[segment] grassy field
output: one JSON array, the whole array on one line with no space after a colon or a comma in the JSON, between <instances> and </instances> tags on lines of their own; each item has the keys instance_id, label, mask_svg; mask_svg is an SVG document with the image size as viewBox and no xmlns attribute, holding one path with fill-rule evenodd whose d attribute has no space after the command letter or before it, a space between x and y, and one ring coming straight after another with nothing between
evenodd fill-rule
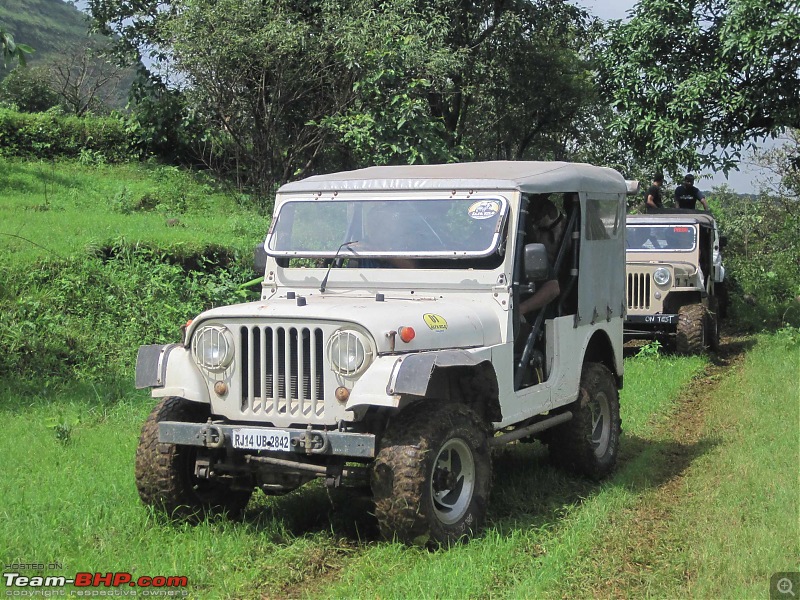
<instances>
[{"instance_id":1,"label":"grassy field","mask_svg":"<svg viewBox=\"0 0 800 600\"><path fill-rule=\"evenodd\" d=\"M210 244L251 253L254 245L265 235L270 220L248 206L246 199L218 191L215 186L174 167L142 164L112 165L95 165L76 162L25 161L0 158L0 243L7 261L24 264L41 257L63 257L85 254L123 240L129 244L143 243L166 249L197 248Z\"/></svg>"},{"instance_id":2,"label":"grassy field","mask_svg":"<svg viewBox=\"0 0 800 600\"><path fill-rule=\"evenodd\" d=\"M218 520L193 526L166 524L139 503L133 483L133 457L139 428L153 401L135 391L116 403L105 399L103 389L76 385L44 397L18 397L5 393L0 411L7 428L0 444L4 467L0 479L0 545L3 561L61 562L67 575L77 571L128 571L136 575L186 575L193 597L232 598L331 597L335 598L598 597L764 597L771 572L798 569L798 523L797 346L788 349L782 337L763 337L738 367L717 372L700 358L628 359L623 404L623 453L617 474L599 485L551 469L539 444L516 444L495 454L496 478L486 534L469 544L434 553L378 540L366 503L312 485L282 498L254 497L242 522ZM703 404L684 395L688 386ZM704 385L712 386L709 394L697 391Z\"/></svg>"}]
</instances>

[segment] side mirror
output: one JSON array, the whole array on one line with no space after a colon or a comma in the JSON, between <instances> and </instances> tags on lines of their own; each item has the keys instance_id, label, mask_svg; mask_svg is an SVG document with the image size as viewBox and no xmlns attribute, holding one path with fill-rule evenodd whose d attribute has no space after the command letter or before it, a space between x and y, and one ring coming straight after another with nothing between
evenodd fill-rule
<instances>
[{"instance_id":1,"label":"side mirror","mask_svg":"<svg viewBox=\"0 0 800 600\"><path fill-rule=\"evenodd\" d=\"M719 240L719 244L720 248L722 248L726 246L728 242L728 240L727 236L720 236Z\"/></svg>"},{"instance_id":2,"label":"side mirror","mask_svg":"<svg viewBox=\"0 0 800 600\"><path fill-rule=\"evenodd\" d=\"M547 278L549 273L549 262L546 248L543 244L537 243L526 244L524 251L524 270L527 280L539 281Z\"/></svg>"},{"instance_id":3,"label":"side mirror","mask_svg":"<svg viewBox=\"0 0 800 600\"><path fill-rule=\"evenodd\" d=\"M266 268L267 256L263 241L254 247L254 272L256 276L264 276Z\"/></svg>"}]
</instances>

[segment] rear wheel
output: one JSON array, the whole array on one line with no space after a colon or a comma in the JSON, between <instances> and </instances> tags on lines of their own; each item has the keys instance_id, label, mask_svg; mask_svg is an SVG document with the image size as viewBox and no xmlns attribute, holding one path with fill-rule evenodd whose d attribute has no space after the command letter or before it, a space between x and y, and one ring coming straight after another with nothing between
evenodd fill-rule
<instances>
[{"instance_id":1,"label":"rear wheel","mask_svg":"<svg viewBox=\"0 0 800 600\"><path fill-rule=\"evenodd\" d=\"M560 467L585 475L594 479L599 479L609 474L615 466L619 449L621 425L618 390L612 373L605 365L590 362L584 365L580 384L579 397L569 408L573 413L573 418L565 423L545 432L545 441L549 448L551 460Z\"/></svg>"},{"instance_id":2,"label":"rear wheel","mask_svg":"<svg viewBox=\"0 0 800 600\"><path fill-rule=\"evenodd\" d=\"M195 474L195 465L198 449L195 447L158 442L158 423L164 421L176 421L196 423L205 422L209 415L207 406L177 397L166 397L154 408L143 426L136 454L135 479L140 498L143 502L164 512L171 518L191 520L196 520L207 514L227 513L235 517L245 508L253 490L234 490L225 482L215 479L198 478Z\"/></svg>"},{"instance_id":3,"label":"rear wheel","mask_svg":"<svg viewBox=\"0 0 800 600\"><path fill-rule=\"evenodd\" d=\"M705 349L707 345L706 335L707 331L707 313L706 309L703 305L699 304L691 304L680 307L678 315L678 320L676 336L676 349L678 353L686 355L701 354Z\"/></svg>"},{"instance_id":4,"label":"rear wheel","mask_svg":"<svg viewBox=\"0 0 800 600\"><path fill-rule=\"evenodd\" d=\"M382 535L390 540L394 537L405 543L423 545L451 544L479 532L485 518L491 485L491 459L488 443L488 428L474 412L460 404L437 404L431 399L410 408L393 420L385 434L371 472L371 482L375 503L376 515Z\"/></svg>"}]
</instances>

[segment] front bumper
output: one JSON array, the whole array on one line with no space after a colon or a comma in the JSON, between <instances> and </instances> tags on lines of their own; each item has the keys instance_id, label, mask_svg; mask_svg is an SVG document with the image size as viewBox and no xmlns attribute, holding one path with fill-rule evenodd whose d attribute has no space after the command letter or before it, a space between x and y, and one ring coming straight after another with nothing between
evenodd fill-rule
<instances>
[{"instance_id":1,"label":"front bumper","mask_svg":"<svg viewBox=\"0 0 800 600\"><path fill-rule=\"evenodd\" d=\"M323 430L279 428L290 435L290 448L285 454L326 455L365 458L375 457L376 441L375 435ZM274 432L277 428L256 426L248 424L236 425L212 423L192 423L169 421L159 422L159 442L213 448L226 448L233 449L232 440L234 431L239 429L258 430L266 434ZM257 452L257 450L240 449L245 452Z\"/></svg>"}]
</instances>

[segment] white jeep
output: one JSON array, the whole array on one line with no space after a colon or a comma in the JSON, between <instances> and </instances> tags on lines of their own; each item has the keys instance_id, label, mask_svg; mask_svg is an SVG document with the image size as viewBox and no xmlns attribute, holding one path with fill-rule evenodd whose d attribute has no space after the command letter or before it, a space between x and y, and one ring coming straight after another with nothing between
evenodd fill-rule
<instances>
[{"instance_id":1,"label":"white jeep","mask_svg":"<svg viewBox=\"0 0 800 600\"><path fill-rule=\"evenodd\" d=\"M381 534L411 543L446 544L478 532L485 518L492 481L491 448L521 439L541 438L557 464L597 479L615 466L620 438L619 392L623 379L625 180L613 169L564 162L485 162L431 166L379 167L312 177L282 186L277 193L273 220L265 242L265 268L260 301L207 310L188 324L181 344L141 346L137 360L136 387L152 387L152 396L162 399L145 422L136 455L136 480L141 499L175 517L190 518L211 511L241 512L256 487L268 494L284 494L318 477L328 485L370 485ZM549 200L559 208L563 232L552 262L544 245L528 239L527 215ZM558 281L559 296L540 310L521 316L520 305L546 281Z\"/></svg>"}]
</instances>

